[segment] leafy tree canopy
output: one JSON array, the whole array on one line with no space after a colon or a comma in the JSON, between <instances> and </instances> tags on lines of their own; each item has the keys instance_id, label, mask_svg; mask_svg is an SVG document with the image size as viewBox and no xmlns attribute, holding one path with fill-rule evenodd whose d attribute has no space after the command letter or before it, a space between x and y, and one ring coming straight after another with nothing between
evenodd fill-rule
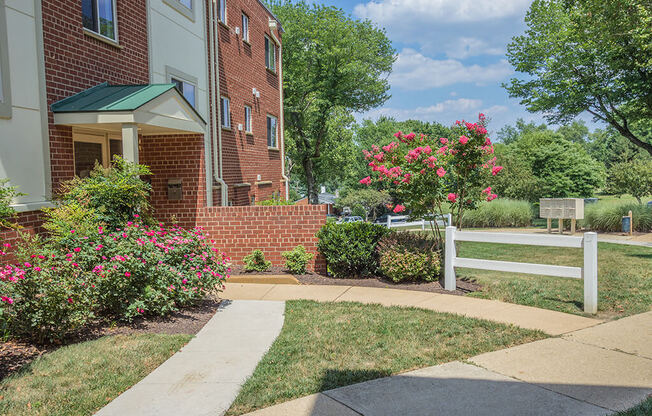
<instances>
[{"instance_id":1,"label":"leafy tree canopy","mask_svg":"<svg viewBox=\"0 0 652 416\"><path fill-rule=\"evenodd\" d=\"M528 75L523 79L514 78L506 87L512 97L518 97L530 112L543 112L547 120L555 124L566 123L584 111L611 125L623 136L652 155L652 140L639 133L652 117L652 3L648 0L534 0L525 19L527 26L526 34L514 38L508 46L508 59L517 71Z\"/></svg>"}]
</instances>

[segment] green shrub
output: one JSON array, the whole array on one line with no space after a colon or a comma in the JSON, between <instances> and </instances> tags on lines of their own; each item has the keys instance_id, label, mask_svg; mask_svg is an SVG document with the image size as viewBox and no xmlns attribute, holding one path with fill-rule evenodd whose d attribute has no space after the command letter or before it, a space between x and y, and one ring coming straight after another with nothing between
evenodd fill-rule
<instances>
[{"instance_id":1,"label":"green shrub","mask_svg":"<svg viewBox=\"0 0 652 416\"><path fill-rule=\"evenodd\" d=\"M627 215L630 210L633 212L633 231L650 232L652 229L652 208L644 205L633 203L627 203L619 205L605 205L598 203L586 206L585 211L585 218L579 223L584 227L593 230L607 232L616 232L622 230L622 217Z\"/></svg>"},{"instance_id":2,"label":"green shrub","mask_svg":"<svg viewBox=\"0 0 652 416\"><path fill-rule=\"evenodd\" d=\"M366 211L362 205L358 204L357 204L352 207L351 214L353 216L358 216L364 218L362 219L366 218Z\"/></svg>"},{"instance_id":3,"label":"green shrub","mask_svg":"<svg viewBox=\"0 0 652 416\"><path fill-rule=\"evenodd\" d=\"M60 206L73 205L72 210L83 217L85 222L93 216L93 225L103 225L111 229L119 227L132 220L136 214L144 221L150 221L151 209L149 202L151 187L148 183L140 179L140 176L152 174L146 166L133 164L124 160L120 157L116 156L111 167L106 169L97 164L88 177L83 179L78 177L63 183L57 197ZM63 236L71 229L75 229L78 225L76 218L72 218L66 223L65 216L49 210L48 217L56 224L46 226L50 232L62 232L58 236Z\"/></svg>"},{"instance_id":4,"label":"green shrub","mask_svg":"<svg viewBox=\"0 0 652 416\"><path fill-rule=\"evenodd\" d=\"M465 212L463 220L463 227L523 227L531 225L533 213L531 204L527 201L521 200L499 199L489 202L484 202L479 205L477 210Z\"/></svg>"},{"instance_id":5,"label":"green shrub","mask_svg":"<svg viewBox=\"0 0 652 416\"><path fill-rule=\"evenodd\" d=\"M0 226L9 227L14 226L7 220L16 214L14 210L11 206L15 197L18 196L24 195L24 194L17 192L17 188L9 185L9 179L0 179Z\"/></svg>"},{"instance_id":6,"label":"green shrub","mask_svg":"<svg viewBox=\"0 0 652 416\"><path fill-rule=\"evenodd\" d=\"M306 271L306 267L309 261L314 257L314 253L307 253L305 248L303 245L299 245L291 251L283 252L282 255L286 260L285 267L293 274L304 274Z\"/></svg>"},{"instance_id":7,"label":"green shrub","mask_svg":"<svg viewBox=\"0 0 652 416\"><path fill-rule=\"evenodd\" d=\"M360 222L341 224L326 223L317 234L319 251L325 256L329 272L336 277L364 277L375 274L378 268L378 255L376 248L379 240L390 231L382 225Z\"/></svg>"},{"instance_id":8,"label":"green shrub","mask_svg":"<svg viewBox=\"0 0 652 416\"><path fill-rule=\"evenodd\" d=\"M383 237L378 243L379 261L379 269L383 275L395 282L408 281L433 281L438 279L441 266L440 249L430 235L407 232L392 232Z\"/></svg>"},{"instance_id":9,"label":"green shrub","mask_svg":"<svg viewBox=\"0 0 652 416\"><path fill-rule=\"evenodd\" d=\"M268 270L271 266L271 261L267 261L264 254L261 250L257 249L243 258L245 264L244 269L246 271L252 271L263 272Z\"/></svg>"},{"instance_id":10,"label":"green shrub","mask_svg":"<svg viewBox=\"0 0 652 416\"><path fill-rule=\"evenodd\" d=\"M141 314L164 315L195 302L221 287L226 277L228 258L208 247L206 235L199 230L188 231L175 227L169 229L159 226L151 228L141 223L128 222L125 226L113 233L100 226L87 236L72 232L62 245L57 239L23 248L19 254L23 260L18 264L0 269L0 325L8 330L11 335L35 339L39 342L61 340L95 317L105 317L114 320L130 321Z\"/></svg>"}]
</instances>

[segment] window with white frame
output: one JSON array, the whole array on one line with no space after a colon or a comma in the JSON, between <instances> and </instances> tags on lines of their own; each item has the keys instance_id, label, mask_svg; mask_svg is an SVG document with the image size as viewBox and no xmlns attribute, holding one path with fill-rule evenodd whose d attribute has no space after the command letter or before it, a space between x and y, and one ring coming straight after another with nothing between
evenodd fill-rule
<instances>
[{"instance_id":1,"label":"window with white frame","mask_svg":"<svg viewBox=\"0 0 652 416\"><path fill-rule=\"evenodd\" d=\"M0 118L10 118L12 113L9 75L9 68L8 47L4 0L0 0Z\"/></svg>"},{"instance_id":2,"label":"window with white frame","mask_svg":"<svg viewBox=\"0 0 652 416\"><path fill-rule=\"evenodd\" d=\"M269 37L265 36L265 62L266 68L272 71L276 72L276 47L272 40Z\"/></svg>"},{"instance_id":3,"label":"window with white frame","mask_svg":"<svg viewBox=\"0 0 652 416\"><path fill-rule=\"evenodd\" d=\"M192 21L196 20L195 19L194 14L194 4L193 4L195 0L164 0L162 1L172 8Z\"/></svg>"},{"instance_id":4,"label":"window with white frame","mask_svg":"<svg viewBox=\"0 0 652 416\"><path fill-rule=\"evenodd\" d=\"M268 147L273 148L277 148L277 134L278 136L277 127L277 118L271 115L267 115L267 141Z\"/></svg>"},{"instance_id":5,"label":"window with white frame","mask_svg":"<svg viewBox=\"0 0 652 416\"><path fill-rule=\"evenodd\" d=\"M226 0L218 0L219 2L219 19L222 23L227 24L226 4Z\"/></svg>"},{"instance_id":6,"label":"window with white frame","mask_svg":"<svg viewBox=\"0 0 652 416\"><path fill-rule=\"evenodd\" d=\"M231 127L231 123L230 116L231 116L230 109L230 102L229 98L222 96L220 100L221 114L221 126L225 128L229 128Z\"/></svg>"},{"instance_id":7,"label":"window with white frame","mask_svg":"<svg viewBox=\"0 0 652 416\"><path fill-rule=\"evenodd\" d=\"M82 0L82 22L84 28L114 41L118 40L117 31L116 0Z\"/></svg>"},{"instance_id":8,"label":"window with white frame","mask_svg":"<svg viewBox=\"0 0 652 416\"><path fill-rule=\"evenodd\" d=\"M73 151L75 175L82 178L89 176L96 164L98 164L104 167L108 167L115 156L123 154L121 138L117 136L113 137L103 134L90 134L75 132L73 135Z\"/></svg>"},{"instance_id":9,"label":"window with white frame","mask_svg":"<svg viewBox=\"0 0 652 416\"><path fill-rule=\"evenodd\" d=\"M171 83L175 84L177 89L186 99L194 108L196 105L196 92L195 94L196 89L195 85L186 81L173 77L171 77Z\"/></svg>"},{"instance_id":10,"label":"window with white frame","mask_svg":"<svg viewBox=\"0 0 652 416\"><path fill-rule=\"evenodd\" d=\"M250 133L252 132L252 109L250 106L246 105L244 106L245 120L245 132Z\"/></svg>"},{"instance_id":11,"label":"window with white frame","mask_svg":"<svg viewBox=\"0 0 652 416\"><path fill-rule=\"evenodd\" d=\"M247 42L249 42L249 20L248 16L244 13L242 15L242 39Z\"/></svg>"}]
</instances>

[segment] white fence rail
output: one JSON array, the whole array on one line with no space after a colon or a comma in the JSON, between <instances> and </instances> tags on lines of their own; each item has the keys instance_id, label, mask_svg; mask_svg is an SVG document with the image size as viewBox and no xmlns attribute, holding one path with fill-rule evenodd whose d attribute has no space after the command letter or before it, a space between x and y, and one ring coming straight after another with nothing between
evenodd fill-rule
<instances>
[{"instance_id":1,"label":"white fence rail","mask_svg":"<svg viewBox=\"0 0 652 416\"><path fill-rule=\"evenodd\" d=\"M431 220L420 219L415 221L407 222L409 218L408 216L392 216L388 215L386 224L388 228L406 227L415 226L420 226L422 230L425 230L426 226L430 226ZM436 215L435 218L439 226L452 226L452 216L449 212L449 214L440 215Z\"/></svg>"},{"instance_id":2,"label":"white fence rail","mask_svg":"<svg viewBox=\"0 0 652 416\"><path fill-rule=\"evenodd\" d=\"M584 311L593 314L597 313L598 294L597 289L598 279L597 258L598 254L597 245L597 234L592 232L586 233L581 237L505 233L471 232L457 231L456 227L448 226L446 230L445 259L445 289L451 291L456 289L455 267L462 267L498 271L543 275L580 279L584 280ZM563 247L570 248L584 248L584 267L573 267L477 259L456 257L455 241L465 241L510 244Z\"/></svg>"}]
</instances>

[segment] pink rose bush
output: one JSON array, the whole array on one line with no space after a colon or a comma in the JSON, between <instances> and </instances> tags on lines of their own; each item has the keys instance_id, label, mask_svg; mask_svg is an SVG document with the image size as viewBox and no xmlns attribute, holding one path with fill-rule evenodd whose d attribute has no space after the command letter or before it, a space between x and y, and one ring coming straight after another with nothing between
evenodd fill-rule
<instances>
[{"instance_id":1,"label":"pink rose bush","mask_svg":"<svg viewBox=\"0 0 652 416\"><path fill-rule=\"evenodd\" d=\"M70 232L64 243L53 242L35 247L23 247L18 253L22 261L14 265L0 266L0 320L10 335L32 338L40 342L59 340L97 318L104 318L128 321L140 315L164 315L202 299L209 293L222 288L230 270L228 266L229 258L211 246L208 236L199 228L188 231L178 227L150 226L134 221L112 232L101 226L89 233ZM7 254L0 251L0 257Z\"/></svg>"},{"instance_id":2,"label":"pink rose bush","mask_svg":"<svg viewBox=\"0 0 652 416\"><path fill-rule=\"evenodd\" d=\"M375 181L379 181L387 187L392 188L400 203L393 208L394 212L409 211L412 216L421 218L443 213L445 203L453 214L455 224L461 228L464 210L476 208L478 201L491 201L497 197L486 185L491 175L496 175L502 170L502 166L496 166L493 145L487 133L485 116L481 113L476 123L457 121L452 129L452 137L435 138L419 134L398 132L393 136L397 139L384 147L373 146L371 151L364 151L364 155L373 174L361 180L360 183L368 185ZM437 240L441 242L441 233L435 222L433 232Z\"/></svg>"}]
</instances>

